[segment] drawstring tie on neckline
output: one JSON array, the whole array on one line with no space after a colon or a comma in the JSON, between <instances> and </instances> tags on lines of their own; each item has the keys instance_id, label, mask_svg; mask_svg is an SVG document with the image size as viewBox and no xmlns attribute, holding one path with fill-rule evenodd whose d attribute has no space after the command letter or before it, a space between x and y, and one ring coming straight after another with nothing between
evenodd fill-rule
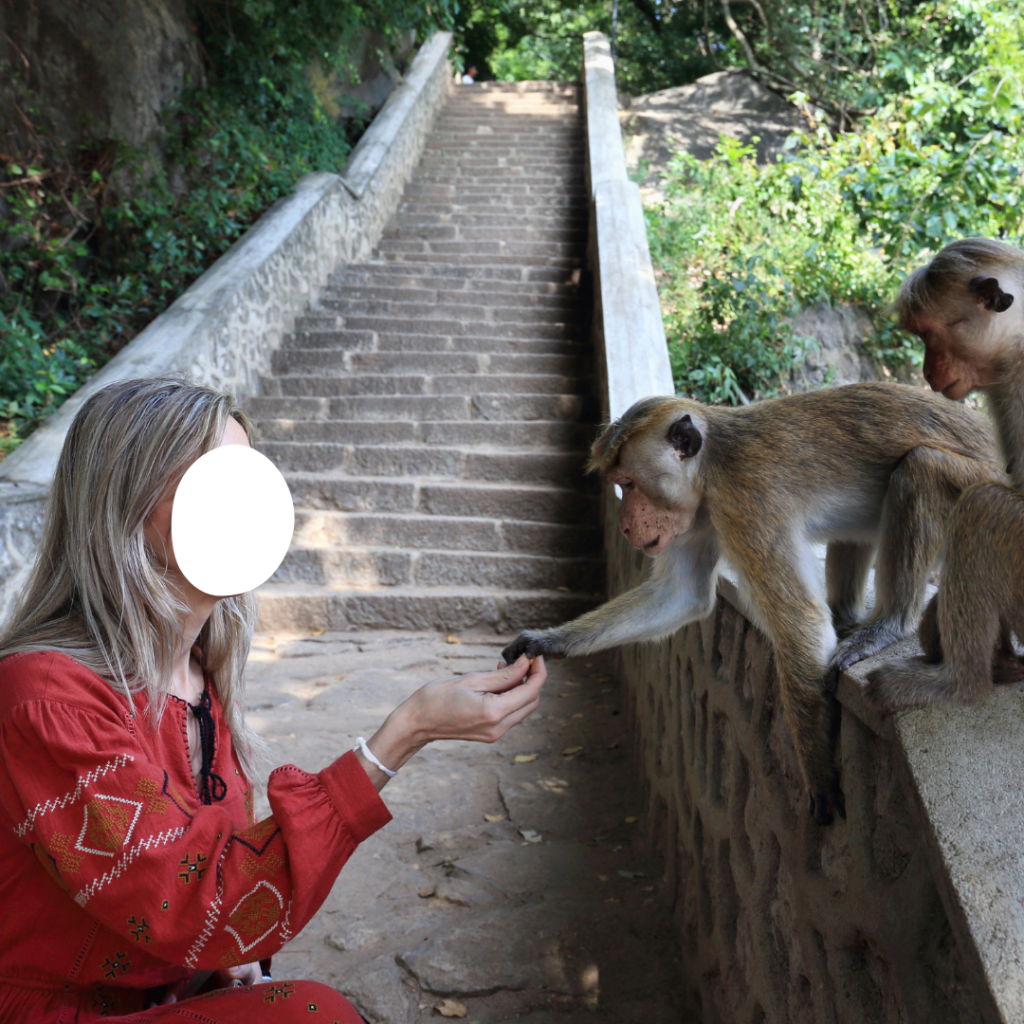
<instances>
[{"instance_id":1,"label":"drawstring tie on neckline","mask_svg":"<svg viewBox=\"0 0 1024 1024\"><path fill-rule=\"evenodd\" d=\"M211 711L212 702L208 686L203 692L199 703L195 705L187 705L198 723L201 755L201 767L200 772L202 780L199 790L201 802L208 805L215 801L221 801L226 797L227 786L223 779L212 771L212 767L215 749L215 725Z\"/></svg>"}]
</instances>

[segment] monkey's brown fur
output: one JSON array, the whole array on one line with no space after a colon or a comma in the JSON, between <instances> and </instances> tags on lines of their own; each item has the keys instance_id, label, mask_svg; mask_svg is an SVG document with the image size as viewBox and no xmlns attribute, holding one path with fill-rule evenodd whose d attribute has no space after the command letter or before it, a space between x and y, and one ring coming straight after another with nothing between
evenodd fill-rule
<instances>
[{"instance_id":1,"label":"monkey's brown fur","mask_svg":"<svg viewBox=\"0 0 1024 1024\"><path fill-rule=\"evenodd\" d=\"M967 489L951 515L948 527L947 558L939 590L922 619L919 634L926 657L887 664L869 674L868 696L884 707L974 699L989 691L994 683L1020 679L1023 669L1012 648L1011 633L1024 640L1024 421L1024 253L1004 243L985 239L964 239L950 244L906 280L894 305L903 325L923 338L926 348L925 375L932 387L956 398L976 388L986 391L998 439L1013 487L989 484Z\"/></svg>"},{"instance_id":2,"label":"monkey's brown fur","mask_svg":"<svg viewBox=\"0 0 1024 1024\"><path fill-rule=\"evenodd\" d=\"M749 614L773 641L783 705L810 792L812 812L823 825L844 808L830 738L833 714L822 675L875 652L913 627L920 613L928 572L940 555L945 522L960 493L972 484L997 477L992 439L983 417L921 390L893 384L861 384L800 394L739 408L708 407L676 396L640 401L595 441L589 465L623 487L622 528L634 546L661 551L648 581L560 628L526 631L502 653L508 663L521 653L555 655L582 654L638 640L659 639L712 609L718 568L723 558L736 571ZM871 621L836 647L835 626L850 630L862 617L866 580L877 546L876 609ZM812 543L827 539L826 594L820 593ZM661 536L672 522L680 523L677 536Z\"/></svg>"}]
</instances>

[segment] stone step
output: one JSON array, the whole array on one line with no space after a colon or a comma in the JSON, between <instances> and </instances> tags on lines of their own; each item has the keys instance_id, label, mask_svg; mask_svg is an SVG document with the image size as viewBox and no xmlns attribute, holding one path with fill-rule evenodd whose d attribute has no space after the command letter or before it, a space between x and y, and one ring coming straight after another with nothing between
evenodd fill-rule
<instances>
[{"instance_id":1,"label":"stone step","mask_svg":"<svg viewBox=\"0 0 1024 1024\"><path fill-rule=\"evenodd\" d=\"M299 331L286 337L281 349L338 349L349 352L474 352L486 354L555 355L590 355L590 347L582 342L551 339L531 341L520 338L453 337L445 334L379 334L375 331Z\"/></svg>"},{"instance_id":2,"label":"stone step","mask_svg":"<svg viewBox=\"0 0 1024 1024\"><path fill-rule=\"evenodd\" d=\"M499 280L446 278L436 275L406 275L374 273L374 269L355 266L331 275L328 285L321 294L327 297L343 297L401 299L408 297L415 301L423 301L429 297L434 301L462 302L467 298L501 296L501 305L534 305L555 307L560 303L572 303L578 295L578 286L570 283L509 281Z\"/></svg>"},{"instance_id":3,"label":"stone step","mask_svg":"<svg viewBox=\"0 0 1024 1024\"><path fill-rule=\"evenodd\" d=\"M532 258L542 260L559 259L572 262L576 266L585 257L586 241L541 241L489 240L460 241L454 240L431 240L400 238L383 239L378 251L386 257L392 255L403 257L411 256L428 261L433 256L446 257L449 261L457 263L506 262L515 261L521 264Z\"/></svg>"},{"instance_id":4,"label":"stone step","mask_svg":"<svg viewBox=\"0 0 1024 1024\"><path fill-rule=\"evenodd\" d=\"M388 629L450 631L489 630L506 634L525 628L546 626L573 618L599 603L601 597L595 593L566 593L555 590L520 591L486 587L426 587L336 588L307 584L287 584L267 583L257 591L260 608L259 628L264 631L283 630L322 630L341 631Z\"/></svg>"},{"instance_id":5,"label":"stone step","mask_svg":"<svg viewBox=\"0 0 1024 1024\"><path fill-rule=\"evenodd\" d=\"M579 164L583 139L572 136L553 137L540 135L528 136L513 136L509 134L487 134L450 132L434 134L424 147L424 153L432 160L452 159L462 161L471 160L491 165L499 161L507 162L515 160L534 166L546 165L552 162Z\"/></svg>"},{"instance_id":6,"label":"stone step","mask_svg":"<svg viewBox=\"0 0 1024 1024\"><path fill-rule=\"evenodd\" d=\"M439 298L421 298L414 293L402 295L401 300L390 298L359 298L340 291L325 292L320 298L319 307L326 312L339 314L348 321L355 317L395 317L417 320L441 321L454 318L481 322L520 323L525 324L557 322L576 315L577 303L559 297L546 302L530 301L523 303L509 303L501 296L495 296L493 302L483 303L488 297L483 289L451 295L452 301Z\"/></svg>"},{"instance_id":7,"label":"stone step","mask_svg":"<svg viewBox=\"0 0 1024 1024\"><path fill-rule=\"evenodd\" d=\"M263 441L259 449L283 472L343 473L352 476L409 476L427 479L444 479L486 482L538 482L578 484L582 482L586 452L535 448L490 450L463 446L403 444L368 445L303 442Z\"/></svg>"},{"instance_id":8,"label":"stone step","mask_svg":"<svg viewBox=\"0 0 1024 1024\"><path fill-rule=\"evenodd\" d=\"M394 303L428 303L434 305L455 305L461 308L471 304L491 308L526 308L559 311L575 308L578 290L570 287L549 285L542 288L534 286L529 290L477 284L471 288L465 281L456 287L449 287L442 281L416 286L410 283L378 282L371 284L330 285L321 292L321 303L358 300Z\"/></svg>"},{"instance_id":9,"label":"stone step","mask_svg":"<svg viewBox=\"0 0 1024 1024\"><path fill-rule=\"evenodd\" d=\"M571 421L590 418L588 414L596 409L596 398L577 394L536 394L503 392L465 395L373 395L331 398L311 396L261 396L248 399L245 405L250 416L261 423L275 419L385 422L400 421L486 420L491 421Z\"/></svg>"},{"instance_id":10,"label":"stone step","mask_svg":"<svg viewBox=\"0 0 1024 1024\"><path fill-rule=\"evenodd\" d=\"M529 340L553 339L578 340L584 325L581 318L568 318L538 322L442 319L394 316L348 315L338 317L342 329L383 333L400 333L407 331L447 336L469 336L511 338L521 338Z\"/></svg>"},{"instance_id":11,"label":"stone step","mask_svg":"<svg viewBox=\"0 0 1024 1024\"><path fill-rule=\"evenodd\" d=\"M378 260L374 262L348 266L336 274L343 276L348 273L373 274L375 280L390 283L389 278L411 275L441 280L446 288L458 287L452 282L464 282L466 287L483 287L477 281L501 282L501 287L523 285L574 284L578 282L581 271L578 263L565 268L496 264L447 264L440 260L418 264L411 260L400 261Z\"/></svg>"},{"instance_id":12,"label":"stone step","mask_svg":"<svg viewBox=\"0 0 1024 1024\"><path fill-rule=\"evenodd\" d=\"M483 374L509 373L577 376L584 372L586 365L582 356L557 354L489 354L469 352L366 352L319 348L314 349L280 348L272 354L272 371L280 375L319 373L334 375L341 374L394 374L398 375Z\"/></svg>"},{"instance_id":13,"label":"stone step","mask_svg":"<svg viewBox=\"0 0 1024 1024\"><path fill-rule=\"evenodd\" d=\"M588 425L565 421L542 421L445 420L433 421L399 420L383 421L361 420L320 420L304 419L257 419L257 430L262 441L325 442L344 444L418 443L430 445L537 447L565 447L580 450L593 440L594 430Z\"/></svg>"},{"instance_id":14,"label":"stone step","mask_svg":"<svg viewBox=\"0 0 1024 1024\"><path fill-rule=\"evenodd\" d=\"M397 550L393 548L325 547L305 547L300 543L294 543L272 580L284 584L311 584L329 586L419 586L423 587L486 586L523 590L563 588L568 591L597 591L603 586L604 566L599 558L553 558L545 556L445 549Z\"/></svg>"},{"instance_id":15,"label":"stone step","mask_svg":"<svg viewBox=\"0 0 1024 1024\"><path fill-rule=\"evenodd\" d=\"M480 254L467 252L461 253L435 252L427 251L412 253L386 251L379 254L383 260L404 265L408 263L428 263L435 262L448 265L478 266L482 264L513 267L522 271L548 269L571 273L579 270L582 260L579 256L516 255Z\"/></svg>"},{"instance_id":16,"label":"stone step","mask_svg":"<svg viewBox=\"0 0 1024 1024\"><path fill-rule=\"evenodd\" d=\"M407 218L431 215L451 219L485 216L531 221L546 220L570 216L576 219L586 219L588 211L584 197L573 195L546 198L536 197L527 202L524 197L494 195L473 197L473 201L458 202L454 196L445 197L446 201L439 197L415 197L404 200L397 215L404 223Z\"/></svg>"},{"instance_id":17,"label":"stone step","mask_svg":"<svg viewBox=\"0 0 1024 1024\"><path fill-rule=\"evenodd\" d=\"M363 513L299 508L296 513L294 543L307 549L331 549L352 548L436 550L490 553L508 555L513 553L560 558L577 558L600 555L604 536L596 526L582 528L578 525L474 517L389 513Z\"/></svg>"},{"instance_id":18,"label":"stone step","mask_svg":"<svg viewBox=\"0 0 1024 1024\"><path fill-rule=\"evenodd\" d=\"M478 202L484 197L499 194L508 200L526 205L533 201L542 202L556 202L561 201L586 202L586 191L583 185L510 183L504 183L499 191L492 185L478 185L461 182L458 186L447 181L418 182L408 185L403 195L408 199L431 198L460 198L465 201Z\"/></svg>"},{"instance_id":19,"label":"stone step","mask_svg":"<svg viewBox=\"0 0 1024 1024\"><path fill-rule=\"evenodd\" d=\"M467 352L489 354L536 354L589 355L589 346L577 341L554 339L533 340L483 337L393 333L379 333L371 331L315 330L296 332L286 337L281 349L337 349L345 351L382 352Z\"/></svg>"},{"instance_id":20,"label":"stone step","mask_svg":"<svg viewBox=\"0 0 1024 1024\"><path fill-rule=\"evenodd\" d=\"M383 235L383 242L400 239L422 240L429 242L448 242L457 244L464 249L479 249L481 243L488 244L513 242L517 245L531 243L585 244L587 237L587 223L567 224L554 227L505 225L495 224L487 226L465 226L459 223L408 224L399 219L386 229Z\"/></svg>"},{"instance_id":21,"label":"stone step","mask_svg":"<svg viewBox=\"0 0 1024 1024\"><path fill-rule=\"evenodd\" d=\"M556 222L569 230L579 230L587 227L587 206L582 203L551 205L529 207L520 204L457 206L453 204L423 203L417 204L405 203L400 207L393 223L404 230L414 227L437 227L454 226L464 229L468 227L502 227L552 230L551 223Z\"/></svg>"},{"instance_id":22,"label":"stone step","mask_svg":"<svg viewBox=\"0 0 1024 1024\"><path fill-rule=\"evenodd\" d=\"M484 374L425 376L412 375L379 375L362 374L351 376L317 376L305 375L260 377L261 393L267 396L314 396L326 398L339 398L351 396L422 395L453 395L474 396L487 393L501 393L518 398L522 395L547 395L568 396L590 394L591 384L587 378L571 378L555 375L523 374L488 375Z\"/></svg>"},{"instance_id":23,"label":"stone step","mask_svg":"<svg viewBox=\"0 0 1024 1024\"><path fill-rule=\"evenodd\" d=\"M401 477L354 477L302 472L286 472L285 476L297 507L337 512L414 513L424 516L452 516L553 524L582 524L585 529L593 526L599 505L599 493L596 482L589 480L585 489L571 489L553 484L525 483L480 483L456 481L425 482Z\"/></svg>"},{"instance_id":24,"label":"stone step","mask_svg":"<svg viewBox=\"0 0 1024 1024\"><path fill-rule=\"evenodd\" d=\"M508 174L509 169L501 167L488 168L479 166L471 170L439 166L435 169L426 169L418 176L421 183L434 183L453 184L460 188L464 186L480 189L520 185L551 188L556 185L564 194L583 193L585 186L583 169L578 167L572 173L555 169L548 173L537 171Z\"/></svg>"}]
</instances>

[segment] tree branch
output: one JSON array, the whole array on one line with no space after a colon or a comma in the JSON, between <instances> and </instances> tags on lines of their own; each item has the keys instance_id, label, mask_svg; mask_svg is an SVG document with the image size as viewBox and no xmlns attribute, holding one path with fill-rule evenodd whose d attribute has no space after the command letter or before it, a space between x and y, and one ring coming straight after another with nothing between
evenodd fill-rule
<instances>
[{"instance_id":1,"label":"tree branch","mask_svg":"<svg viewBox=\"0 0 1024 1024\"><path fill-rule=\"evenodd\" d=\"M750 67L754 71L759 70L760 66L756 58L752 47L746 35L732 16L729 0L720 0L720 4L727 25L743 49Z\"/></svg>"}]
</instances>

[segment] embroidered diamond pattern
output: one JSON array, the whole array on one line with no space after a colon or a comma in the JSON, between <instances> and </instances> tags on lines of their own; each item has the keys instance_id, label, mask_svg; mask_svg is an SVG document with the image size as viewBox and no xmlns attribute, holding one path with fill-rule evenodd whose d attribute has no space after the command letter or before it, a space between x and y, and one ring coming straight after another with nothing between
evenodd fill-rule
<instances>
[{"instance_id":1,"label":"embroidered diamond pattern","mask_svg":"<svg viewBox=\"0 0 1024 1024\"><path fill-rule=\"evenodd\" d=\"M235 906L224 929L235 938L241 952L246 952L255 946L276 928L284 905L282 895L267 881L261 881Z\"/></svg>"},{"instance_id":2,"label":"embroidered diamond pattern","mask_svg":"<svg viewBox=\"0 0 1024 1024\"><path fill-rule=\"evenodd\" d=\"M128 842L142 810L143 803L119 797L97 794L85 804L83 825L74 848L82 852L114 858L117 850Z\"/></svg>"}]
</instances>

